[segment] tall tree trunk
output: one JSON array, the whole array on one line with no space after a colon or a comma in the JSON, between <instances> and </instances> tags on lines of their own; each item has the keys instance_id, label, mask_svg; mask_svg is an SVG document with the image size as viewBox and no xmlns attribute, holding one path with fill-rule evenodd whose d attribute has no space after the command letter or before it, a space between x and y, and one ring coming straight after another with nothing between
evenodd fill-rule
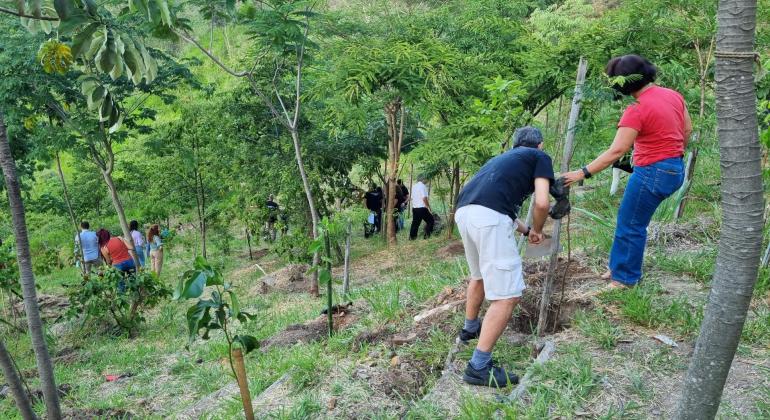
<instances>
[{"instance_id":1,"label":"tall tree trunk","mask_svg":"<svg viewBox=\"0 0 770 420\"><path fill-rule=\"evenodd\" d=\"M0 165L4 175L13 223L18 266L20 274L20 280L31 343L36 359L48 419L57 420L62 418L59 402L59 398L55 382L53 366L45 340L42 322L40 317L27 230L25 212L15 165L10 148L3 114L0 109Z\"/></svg>"},{"instance_id":2,"label":"tall tree trunk","mask_svg":"<svg viewBox=\"0 0 770 420\"><path fill-rule=\"evenodd\" d=\"M68 190L63 172L59 153L57 151L55 157L58 172L63 190L63 194L70 218L73 225L75 234L78 238L78 251L77 255L80 261L81 270L84 277L87 275L81 237L80 236L80 230L69 197Z\"/></svg>"},{"instance_id":3,"label":"tall tree trunk","mask_svg":"<svg viewBox=\"0 0 770 420\"><path fill-rule=\"evenodd\" d=\"M460 167L459 162L453 163L451 182L451 188L450 211L447 223L448 230L447 237L451 238L453 237L455 220L455 214L457 210L457 204L460 187Z\"/></svg>"},{"instance_id":4,"label":"tall tree trunk","mask_svg":"<svg viewBox=\"0 0 770 420\"><path fill-rule=\"evenodd\" d=\"M251 235L248 226L246 226L245 231L247 242L249 254L249 259L252 260L253 260L253 255L251 243Z\"/></svg>"},{"instance_id":5,"label":"tall tree trunk","mask_svg":"<svg viewBox=\"0 0 770 420\"><path fill-rule=\"evenodd\" d=\"M413 186L414 170L414 165L413 161L410 165L409 189L410 198L407 203L407 216L411 216L412 211L411 198L412 191L411 190Z\"/></svg>"},{"instance_id":6,"label":"tall tree trunk","mask_svg":"<svg viewBox=\"0 0 770 420\"><path fill-rule=\"evenodd\" d=\"M2 339L0 339L0 367L14 397L18 409L24 420L37 419L31 405L27 394L23 386L12 359L4 344Z\"/></svg>"},{"instance_id":7,"label":"tall tree trunk","mask_svg":"<svg viewBox=\"0 0 770 420\"><path fill-rule=\"evenodd\" d=\"M112 176L111 171L107 170L101 170L102 174L108 188L112 202L118 216L124 238L135 248L128 223L123 206L114 183ZM140 266L137 253L134 251L133 258L137 270Z\"/></svg>"},{"instance_id":8,"label":"tall tree trunk","mask_svg":"<svg viewBox=\"0 0 770 420\"><path fill-rule=\"evenodd\" d=\"M574 146L574 140L583 94L583 87L585 80L587 69L587 62L585 58L581 57L579 62L573 99L568 122L560 169L561 174L568 172ZM554 221L552 236L552 245L549 268L542 292L537 329L537 334L541 336L546 332L551 295L558 265L558 257L560 238L561 219Z\"/></svg>"},{"instance_id":9,"label":"tall tree trunk","mask_svg":"<svg viewBox=\"0 0 770 420\"><path fill-rule=\"evenodd\" d=\"M385 217L387 221L387 238L388 246L393 246L397 244L396 227L393 221L393 216L395 205L396 190L401 146L403 138L404 125L405 121L405 110L400 98L397 98L385 105L384 111L388 129L388 151L387 174L386 178L387 186L387 196Z\"/></svg>"},{"instance_id":10,"label":"tall tree trunk","mask_svg":"<svg viewBox=\"0 0 770 420\"><path fill-rule=\"evenodd\" d=\"M723 390L741 334L757 277L762 240L764 204L760 146L758 140L754 70L754 41L756 22L756 1L744 0L723 0L719 2L716 59L716 105L722 176L721 188L722 202L722 225L712 286L700 332L684 383L682 396L677 411L677 419L713 419L717 414Z\"/></svg>"},{"instance_id":11,"label":"tall tree trunk","mask_svg":"<svg viewBox=\"0 0 770 420\"><path fill-rule=\"evenodd\" d=\"M295 152L295 157L303 184L303 188L306 196L311 216L313 235L314 240L318 238L318 233L320 218L315 203L313 192L306 173L301 151L301 145L298 130L295 128L290 130ZM315 297L319 297L318 280L318 275L317 270L313 272L313 277L311 284L310 294ZM317 266L320 260L318 252L313 254L313 266Z\"/></svg>"}]
</instances>

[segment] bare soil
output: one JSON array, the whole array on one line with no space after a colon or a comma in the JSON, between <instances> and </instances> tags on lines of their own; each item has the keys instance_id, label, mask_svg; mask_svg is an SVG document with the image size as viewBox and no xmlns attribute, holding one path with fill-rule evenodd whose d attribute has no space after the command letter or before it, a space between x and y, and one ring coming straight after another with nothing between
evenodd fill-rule
<instances>
[{"instance_id":1,"label":"bare soil","mask_svg":"<svg viewBox=\"0 0 770 420\"><path fill-rule=\"evenodd\" d=\"M264 276L261 280L261 293L264 294L272 292L279 291L294 293L301 292L307 292L310 288L310 283L313 278L306 275L309 269L308 264L292 264Z\"/></svg>"},{"instance_id":2,"label":"bare soil","mask_svg":"<svg viewBox=\"0 0 770 420\"><path fill-rule=\"evenodd\" d=\"M328 336L328 318L325 314L302 324L294 324L287 326L284 330L262 342L260 346L262 351L267 351L274 347L287 347L299 343L307 343L320 340ZM342 308L333 314L333 326L335 331L341 331L357 321L359 317L353 308Z\"/></svg>"},{"instance_id":3,"label":"bare soil","mask_svg":"<svg viewBox=\"0 0 770 420\"><path fill-rule=\"evenodd\" d=\"M461 241L453 241L445 246L438 249L436 253L436 257L443 259L448 259L464 255L464 247Z\"/></svg>"}]
</instances>

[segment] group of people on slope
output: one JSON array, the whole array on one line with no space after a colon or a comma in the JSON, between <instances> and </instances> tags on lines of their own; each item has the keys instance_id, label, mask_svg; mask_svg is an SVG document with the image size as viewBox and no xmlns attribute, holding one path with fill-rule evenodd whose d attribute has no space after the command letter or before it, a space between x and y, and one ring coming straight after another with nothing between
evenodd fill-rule
<instances>
[{"instance_id":1,"label":"group of people on slope","mask_svg":"<svg viewBox=\"0 0 770 420\"><path fill-rule=\"evenodd\" d=\"M549 213L549 187L555 182L552 160L543 150L543 136L536 127L524 127L515 132L513 149L489 160L465 186L458 196L456 219L463 243L471 277L467 290L465 321L459 335L460 341L479 340L464 373L464 380L471 384L502 387L519 381L517 376L496 365L492 358L492 349L505 328L526 287L523 276L521 259L515 244L515 231L527 236L531 244L540 244L544 239L543 228ZM619 122L616 134L611 146L594 160L580 169L563 174L561 182L567 186L591 177L610 166L633 147L634 170L629 180L618 212L614 240L609 256L609 270L603 277L609 281L609 288L633 287L640 281L648 226L656 208L682 185L684 178L683 156L692 126L683 96L679 92L656 85L656 68L650 61L637 55L627 55L609 60L605 71L611 80L618 80L611 85L619 94L632 96L636 101L626 108ZM534 193L533 224L528 225L517 217L523 201ZM482 321L478 316L484 299L492 301Z\"/></svg>"},{"instance_id":2,"label":"group of people on slope","mask_svg":"<svg viewBox=\"0 0 770 420\"><path fill-rule=\"evenodd\" d=\"M75 244L82 252L85 271L90 273L97 269L103 264L113 267L125 273L136 271L135 259L142 267L146 267L146 260L150 258L150 268L156 275L160 276L163 259L163 245L159 225L155 224L151 225L146 235L139 231L139 225L136 220L132 220L129 225L131 237L131 242L120 236L114 236L107 230L102 228L95 232L91 230L89 222L85 221L81 222L81 230L75 236Z\"/></svg>"},{"instance_id":3,"label":"group of people on slope","mask_svg":"<svg viewBox=\"0 0 770 420\"><path fill-rule=\"evenodd\" d=\"M404 215L407 209L407 205L411 200L412 219L409 236L410 240L417 239L421 223L425 221L424 238L430 237L435 225L435 218L429 202L429 196L425 175L419 175L416 182L412 187L411 195L408 188L404 185L401 179L397 180L395 195L396 226L398 231L404 228ZM380 233L382 225L382 214L387 198L381 187L372 185L370 189L365 195L364 199L366 208L371 211L369 223L374 226L374 233Z\"/></svg>"}]
</instances>

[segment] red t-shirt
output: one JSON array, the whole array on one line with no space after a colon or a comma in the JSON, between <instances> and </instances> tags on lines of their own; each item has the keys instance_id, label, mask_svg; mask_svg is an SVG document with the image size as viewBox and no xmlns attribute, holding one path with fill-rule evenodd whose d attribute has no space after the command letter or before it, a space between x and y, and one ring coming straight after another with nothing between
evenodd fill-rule
<instances>
[{"instance_id":1,"label":"red t-shirt","mask_svg":"<svg viewBox=\"0 0 770 420\"><path fill-rule=\"evenodd\" d=\"M116 237L111 237L106 246L112 261L112 265L118 264L127 260L131 259L128 249L125 244L120 238Z\"/></svg>"},{"instance_id":2,"label":"red t-shirt","mask_svg":"<svg viewBox=\"0 0 770 420\"><path fill-rule=\"evenodd\" d=\"M639 132L634 144L634 166L646 166L665 159L683 156L684 152L685 103L681 94L673 90L654 85L641 93L634 104L628 106L620 120L617 127L629 127Z\"/></svg>"}]
</instances>

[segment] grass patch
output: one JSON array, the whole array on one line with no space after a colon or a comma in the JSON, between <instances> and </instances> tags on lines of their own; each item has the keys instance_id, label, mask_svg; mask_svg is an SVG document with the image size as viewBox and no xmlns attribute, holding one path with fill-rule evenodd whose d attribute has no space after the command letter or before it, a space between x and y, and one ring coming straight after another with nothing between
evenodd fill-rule
<instances>
[{"instance_id":1,"label":"grass patch","mask_svg":"<svg viewBox=\"0 0 770 420\"><path fill-rule=\"evenodd\" d=\"M623 334L622 328L612 323L601 308L597 308L592 312L588 312L581 310L576 313L574 318L574 322L577 328L585 335L593 339L602 348L608 350L614 348Z\"/></svg>"},{"instance_id":2,"label":"grass patch","mask_svg":"<svg viewBox=\"0 0 770 420\"><path fill-rule=\"evenodd\" d=\"M649 265L653 266L659 269L675 275L686 275L691 277L702 284L706 284L710 283L714 270L716 258L716 248L695 253L669 253L660 251L652 253L649 258Z\"/></svg>"},{"instance_id":3,"label":"grass patch","mask_svg":"<svg viewBox=\"0 0 770 420\"><path fill-rule=\"evenodd\" d=\"M755 344L770 341L770 308L764 307L762 308L754 309L750 310L749 317L743 327L741 340L745 343L750 344Z\"/></svg>"},{"instance_id":4,"label":"grass patch","mask_svg":"<svg viewBox=\"0 0 770 420\"><path fill-rule=\"evenodd\" d=\"M645 281L635 287L627 289L617 289L606 292L600 295L600 299L607 304L614 304L618 306L623 317L636 324L649 328L666 327L683 336L690 336L698 333L703 317L703 303L693 302L685 296L680 296L671 300L666 299L662 294L663 290L657 282L651 281Z\"/></svg>"},{"instance_id":5,"label":"grass patch","mask_svg":"<svg viewBox=\"0 0 770 420\"><path fill-rule=\"evenodd\" d=\"M600 379L593 369L593 360L583 346L573 344L559 349L560 357L539 366L533 366L533 383L528 389L529 403L518 401L513 404L482 400L474 396L463 395L460 406L460 418L467 419L512 418L570 418L578 411L596 389Z\"/></svg>"}]
</instances>

